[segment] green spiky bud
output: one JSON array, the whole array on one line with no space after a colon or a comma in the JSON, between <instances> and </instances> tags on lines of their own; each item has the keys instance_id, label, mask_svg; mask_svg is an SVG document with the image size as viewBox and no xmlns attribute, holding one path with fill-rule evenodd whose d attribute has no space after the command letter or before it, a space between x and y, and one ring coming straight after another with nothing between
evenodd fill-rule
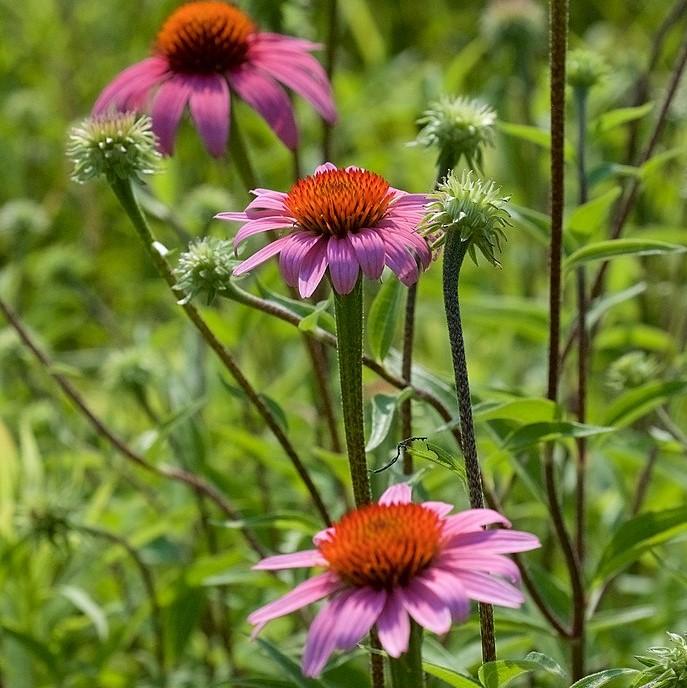
<instances>
[{"instance_id":1,"label":"green spiky bud","mask_svg":"<svg viewBox=\"0 0 687 688\"><path fill-rule=\"evenodd\" d=\"M492 44L511 43L525 49L531 49L535 46L539 45L546 34L546 15L543 5L532 0L491 0L482 16L481 27L485 36Z\"/></svg>"},{"instance_id":2,"label":"green spiky bud","mask_svg":"<svg viewBox=\"0 0 687 688\"><path fill-rule=\"evenodd\" d=\"M439 149L438 165L440 170L452 170L463 156L468 167L482 169L483 147L493 145L493 131L497 113L489 106L477 100L464 97L453 98L444 96L437 101L433 102L418 121L422 127L416 139L416 144L428 147L435 147Z\"/></svg>"},{"instance_id":3,"label":"green spiky bud","mask_svg":"<svg viewBox=\"0 0 687 688\"><path fill-rule=\"evenodd\" d=\"M607 383L610 388L619 391L627 390L638 387L654 379L660 370L660 365L655 357L642 351L633 351L623 355L612 363L607 373Z\"/></svg>"},{"instance_id":4,"label":"green spiky bud","mask_svg":"<svg viewBox=\"0 0 687 688\"><path fill-rule=\"evenodd\" d=\"M440 246L449 232L458 232L461 240L470 242L468 250L473 261L477 264L477 248L492 265L501 267L495 253L501 252L501 242L506 239L505 228L510 226L510 215L506 209L509 198L502 196L500 188L491 180L481 180L470 171L464 171L459 179L453 172L440 184L436 193L430 195L431 200L425 220L423 233L433 239L433 248Z\"/></svg>"},{"instance_id":5,"label":"green spiky bud","mask_svg":"<svg viewBox=\"0 0 687 688\"><path fill-rule=\"evenodd\" d=\"M667 636L674 647L655 647L648 649L651 656L635 658L647 667L649 667L636 676L631 688L641 688L645 686L653 688L683 688L687 683L687 636L668 632Z\"/></svg>"},{"instance_id":6,"label":"green spiky bud","mask_svg":"<svg viewBox=\"0 0 687 688\"><path fill-rule=\"evenodd\" d=\"M231 241L208 237L190 244L188 250L182 254L174 271L177 282L177 287L186 294L184 304L202 292L207 295L207 304L211 303L217 294L228 290L230 277L232 272L238 261L233 258L234 252Z\"/></svg>"},{"instance_id":7,"label":"green spiky bud","mask_svg":"<svg viewBox=\"0 0 687 688\"><path fill-rule=\"evenodd\" d=\"M567 59L567 80L570 86L576 89L588 90L595 86L605 77L608 72L608 66L602 56L595 52L587 49L577 49L570 52Z\"/></svg>"},{"instance_id":8,"label":"green spiky bud","mask_svg":"<svg viewBox=\"0 0 687 688\"><path fill-rule=\"evenodd\" d=\"M148 116L131 113L118 113L114 112L88 118L70 131L67 154L74 164L72 179L79 183L85 183L93 179L104 176L111 180L116 179L139 179L144 175L152 174L158 170L161 157L156 147L157 142L152 130L152 121Z\"/></svg>"}]
</instances>

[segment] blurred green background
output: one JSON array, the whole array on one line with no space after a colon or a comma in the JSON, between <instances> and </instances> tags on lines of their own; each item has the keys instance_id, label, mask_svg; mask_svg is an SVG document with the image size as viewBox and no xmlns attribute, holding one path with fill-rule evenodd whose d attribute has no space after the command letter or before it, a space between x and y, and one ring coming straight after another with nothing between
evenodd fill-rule
<instances>
[{"instance_id":1,"label":"blurred green background","mask_svg":"<svg viewBox=\"0 0 687 688\"><path fill-rule=\"evenodd\" d=\"M289 551L305 546L318 524L290 464L185 321L152 269L105 183L74 185L64 151L68 128L86 114L100 91L118 71L147 55L158 27L177 2L87 2L83 0L0 0L0 291L108 424L153 462L182 465L206 477L224 490L270 550ZM316 685L289 677L287 659L247 639L246 614L286 590L287 584L249 570L255 556L214 510L179 486L139 473L99 439L0 321L0 685L8 688L157 686L153 617L139 571L124 547L106 534L123 538L153 574L161 610L169 686L229 686L232 667L240 677L233 685ZM495 108L501 121L548 129L547 11L544 3L429 0L342 0L334 87L341 118L333 133L333 163L367 166L407 191L429 191L435 178L435 152L411 145L422 110L442 93L478 97ZM469 363L477 403L543 395L546 374L548 154L544 147L498 130L483 169L513 198L515 222L498 271L486 264L464 268L464 312ZM684 379L687 318L684 257L619 259L612 267L607 293L625 295L606 313L592 359L589 423L604 426L608 408L633 385ZM651 456L656 465L644 508L664 510L684 505L687 485L685 394L681 392L624 419L622 428L590 442L589 579L615 528L630 516L638 477ZM346 459L331 453L318 413L308 359L296 330L237 304L221 301L204 312L219 336L234 351L253 384L283 410L284 423L336 515L344 510L333 475L347 479ZM670 630L683 632L687 608L684 539L658 545L616 580L589 625L589 668L626 665ZM602 54L612 69L590 101L590 118L632 104L672 1L574 0L571 9L571 47L586 46ZM156 219L153 229L170 250L184 250L186 236L230 237L231 226L210 220L217 211L243 209L248 197L229 160L211 160L187 120L181 127L176 154L150 183L151 194L175 213L181 232ZM550 533L538 469L539 445L513 451L503 447L506 434L529 419L477 423L487 478L505 498L508 517L543 537L545 549L527 558L551 605L565 617L569 608L568 582ZM687 144L687 82L670 109L658 152L669 154L650 170L625 233L687 244L687 178L681 153ZM640 148L646 141L687 26L685 13L665 30L643 100L655 105L641 120L607 129L590 127L588 151L592 198L601 197L622 183L638 149L630 141L635 124ZM451 367L440 295L440 271L434 266L419 287L416 361L447 388ZM312 0L247 0L240 4L266 29L323 41L327 34L327 2ZM262 186L286 191L293 180L291 155L247 106L238 103L236 113ZM538 649L567 666L567 652L530 604L518 612L497 611L500 656L513 658ZM475 619L452 632L447 642L427 639L426 658L466 673L480 660ZM301 166L306 173L321 161L322 125L308 105L295 97L302 137ZM455 475L424 461L423 490L464 508L467 499ZM265 635L292 659L302 651L303 623L296 617L275 622ZM364 659L347 656L325 677L325 686L364 685ZM568 509L574 477L574 443L563 442L560 487ZM432 412L416 403L416 433L429 434L442 423ZM274 264L258 273L262 288L286 294ZM391 456L400 431L396 427L370 458L380 466ZM565 369L562 404L573 409L575 355ZM564 334L574 317L574 282L566 281ZM365 376L367 397L396 392L370 374ZM599 240L608 233L607 208L592 231ZM399 478L395 468L376 479L376 490ZM577 197L572 163L568 177L570 207ZM577 144L571 103L568 139ZM455 452L445 431L435 438ZM633 375L641 356L648 374ZM532 685L556 685L544 675ZM369 304L378 286L367 284Z\"/></svg>"}]
</instances>

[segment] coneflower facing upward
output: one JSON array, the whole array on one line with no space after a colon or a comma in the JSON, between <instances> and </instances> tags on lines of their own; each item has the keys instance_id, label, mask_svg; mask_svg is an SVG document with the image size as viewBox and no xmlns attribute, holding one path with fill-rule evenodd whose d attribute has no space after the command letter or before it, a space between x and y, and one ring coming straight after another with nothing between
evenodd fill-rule
<instances>
[{"instance_id":1,"label":"coneflower facing upward","mask_svg":"<svg viewBox=\"0 0 687 688\"><path fill-rule=\"evenodd\" d=\"M245 223L235 236L234 244L238 245L251 236L264 232L283 229L288 233L277 239L240 264L233 272L237 276L247 272L279 253L282 273L288 285L297 288L304 299L314 292L328 268L333 287L340 294L350 294L358 280L360 269L369 279L379 279L386 264L406 286L416 283L420 270L426 269L431 261L431 254L427 243L417 232L423 217L428 199L424 194L411 194L392 187L381 175L355 167L338 168L329 162L317 167L313 175L301 179L286 193L257 188L252 192L256 197L243 212L224 212L217 215L219 219Z\"/></svg>"},{"instance_id":2,"label":"coneflower facing upward","mask_svg":"<svg viewBox=\"0 0 687 688\"><path fill-rule=\"evenodd\" d=\"M411 488L405 483L388 488L378 503L362 507L348 514L333 526L317 534L314 539L315 549L266 558L253 568L260 570L275 570L306 567L324 567L325 571L305 581L283 597L253 612L248 618L257 633L269 621L324 598L331 598L314 619L308 634L303 661L303 671L308 676L319 676L334 650L351 650L376 624L381 645L391 657L398 657L408 650L411 620L437 634L446 634L452 623L468 617L470 600L517 608L524 600L522 593L512 584L519 579L517 566L503 554L527 551L541 546L535 536L521 531L483 530L484 526L495 524L511 527L506 518L491 509L474 509L451 515L452 505L441 502L411 503Z\"/></svg>"},{"instance_id":3,"label":"coneflower facing upward","mask_svg":"<svg viewBox=\"0 0 687 688\"><path fill-rule=\"evenodd\" d=\"M317 44L287 36L260 31L246 14L231 4L214 0L204 0L181 5L166 21L158 34L152 56L124 70L101 93L93 109L95 115L112 108L120 110L149 110L162 153L172 154L178 124L187 105L208 151L215 156L221 156L228 142L231 93L235 93L262 116L287 147L297 148L298 134L291 101L279 82L308 100L327 122L335 122L336 112L328 79L324 69L309 53L319 48Z\"/></svg>"}]
</instances>

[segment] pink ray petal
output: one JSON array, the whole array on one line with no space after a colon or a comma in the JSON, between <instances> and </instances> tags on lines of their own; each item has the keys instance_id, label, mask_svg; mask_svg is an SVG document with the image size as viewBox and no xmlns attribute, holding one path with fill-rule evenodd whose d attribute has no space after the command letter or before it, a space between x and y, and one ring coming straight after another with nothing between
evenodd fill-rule
<instances>
[{"instance_id":1,"label":"pink ray petal","mask_svg":"<svg viewBox=\"0 0 687 688\"><path fill-rule=\"evenodd\" d=\"M359 270L359 264L356 258L354 250L346 238L331 237L328 242L327 249L327 259L329 266L330 275L334 289L340 294L349 294L355 286L358 278Z\"/></svg>"},{"instance_id":2,"label":"pink ray petal","mask_svg":"<svg viewBox=\"0 0 687 688\"><path fill-rule=\"evenodd\" d=\"M451 613L446 603L442 600L417 578L404 588L399 588L398 592L402 598L405 609L416 622L425 628L440 635L445 634L451 627Z\"/></svg>"},{"instance_id":3,"label":"pink ray petal","mask_svg":"<svg viewBox=\"0 0 687 688\"><path fill-rule=\"evenodd\" d=\"M350 591L345 591L326 605L320 610L311 625L307 636L302 665L303 675L315 678L320 675L327 661L335 649L337 637L336 629L341 615L342 606L345 602Z\"/></svg>"},{"instance_id":4,"label":"pink ray petal","mask_svg":"<svg viewBox=\"0 0 687 688\"><path fill-rule=\"evenodd\" d=\"M281 229L288 227L289 221L282 217L276 216L269 216L262 218L249 220L236 234L233 241L235 247L236 246L251 236L260 233Z\"/></svg>"},{"instance_id":5,"label":"pink ray petal","mask_svg":"<svg viewBox=\"0 0 687 688\"><path fill-rule=\"evenodd\" d=\"M386 603L377 623L377 629L381 645L390 656L396 658L407 651L409 642L410 630L410 620L403 604L402 597L394 590L387 597Z\"/></svg>"},{"instance_id":6,"label":"pink ray petal","mask_svg":"<svg viewBox=\"0 0 687 688\"><path fill-rule=\"evenodd\" d=\"M246 222L250 219L245 212L231 212L221 212L216 214L214 218L224 221L239 222Z\"/></svg>"},{"instance_id":7,"label":"pink ray petal","mask_svg":"<svg viewBox=\"0 0 687 688\"><path fill-rule=\"evenodd\" d=\"M142 98L147 92L170 75L167 61L159 57L150 57L127 68L120 73L106 86L97 99L92 110L93 115L101 114L111 107L120 110L124 110L141 104Z\"/></svg>"},{"instance_id":8,"label":"pink ray petal","mask_svg":"<svg viewBox=\"0 0 687 688\"><path fill-rule=\"evenodd\" d=\"M302 298L309 298L314 292L321 281L327 267L327 249L328 237L322 235L302 258L298 281L298 289Z\"/></svg>"},{"instance_id":9,"label":"pink ray petal","mask_svg":"<svg viewBox=\"0 0 687 688\"><path fill-rule=\"evenodd\" d=\"M233 275L239 276L248 272L278 253L291 241L291 235L279 238L261 249L234 268Z\"/></svg>"},{"instance_id":10,"label":"pink ray petal","mask_svg":"<svg viewBox=\"0 0 687 688\"><path fill-rule=\"evenodd\" d=\"M298 284L298 276L300 272L301 264L303 257L307 252L318 240L320 236L306 232L296 232L292 234L292 241L280 252L280 267L283 276L288 285L295 288Z\"/></svg>"},{"instance_id":11,"label":"pink ray petal","mask_svg":"<svg viewBox=\"0 0 687 688\"><path fill-rule=\"evenodd\" d=\"M371 279L375 280L380 278L384 268L385 260L385 253L384 242L375 230L368 228L364 228L355 233L348 234L347 238L353 249L357 259L365 276Z\"/></svg>"},{"instance_id":12,"label":"pink ray petal","mask_svg":"<svg viewBox=\"0 0 687 688\"><path fill-rule=\"evenodd\" d=\"M336 648L342 650L349 650L357 644L369 631L378 618L386 602L387 594L385 590L375 590L371 588L359 588L353 590L341 604L341 611L336 628Z\"/></svg>"},{"instance_id":13,"label":"pink ray petal","mask_svg":"<svg viewBox=\"0 0 687 688\"><path fill-rule=\"evenodd\" d=\"M313 544L319 546L322 542L330 540L335 531L336 528L330 527L322 530L315 534L313 538Z\"/></svg>"},{"instance_id":14,"label":"pink ray petal","mask_svg":"<svg viewBox=\"0 0 687 688\"><path fill-rule=\"evenodd\" d=\"M421 506L433 511L441 518L443 518L447 515L453 510L454 506L450 504L438 501L429 501L425 502L421 502Z\"/></svg>"},{"instance_id":15,"label":"pink ray petal","mask_svg":"<svg viewBox=\"0 0 687 688\"><path fill-rule=\"evenodd\" d=\"M324 566L327 562L318 550L308 550L287 554L271 556L264 559L251 568L255 570L277 570L305 567Z\"/></svg>"},{"instance_id":16,"label":"pink ray petal","mask_svg":"<svg viewBox=\"0 0 687 688\"><path fill-rule=\"evenodd\" d=\"M251 51L256 49L268 51L273 51L276 49L281 49L300 53L307 51L318 50L322 48L321 44L302 39L269 32L260 31L253 36L251 43Z\"/></svg>"},{"instance_id":17,"label":"pink ray petal","mask_svg":"<svg viewBox=\"0 0 687 688\"><path fill-rule=\"evenodd\" d=\"M174 141L180 120L192 90L192 81L187 77L176 75L161 85L154 100L151 114L153 130L159 140L160 150L167 155L171 155L174 148Z\"/></svg>"},{"instance_id":18,"label":"pink ray petal","mask_svg":"<svg viewBox=\"0 0 687 688\"><path fill-rule=\"evenodd\" d=\"M496 554L487 554L481 553L472 555L464 551L458 550L443 553L436 559L436 565L453 571L457 569L465 569L494 574L504 575L513 582L519 581L520 577L520 573L516 564L510 559L502 555Z\"/></svg>"},{"instance_id":19,"label":"pink ray petal","mask_svg":"<svg viewBox=\"0 0 687 688\"><path fill-rule=\"evenodd\" d=\"M397 241L391 232L380 233L383 238L385 246L385 261L388 266L398 277L403 284L407 286L413 285L418 280L418 269L417 264L413 256L407 251L402 242Z\"/></svg>"},{"instance_id":20,"label":"pink ray petal","mask_svg":"<svg viewBox=\"0 0 687 688\"><path fill-rule=\"evenodd\" d=\"M468 596L477 601L492 604L514 608L520 607L524 601L524 597L520 590L505 582L480 572L461 570L456 572Z\"/></svg>"},{"instance_id":21,"label":"pink ray petal","mask_svg":"<svg viewBox=\"0 0 687 688\"><path fill-rule=\"evenodd\" d=\"M313 173L315 175L328 171L333 171L339 169L333 163L329 162L325 162L325 163L318 165L315 169Z\"/></svg>"},{"instance_id":22,"label":"pink ray petal","mask_svg":"<svg viewBox=\"0 0 687 688\"><path fill-rule=\"evenodd\" d=\"M230 109L230 94L226 80L218 75L198 75L193 77L193 87L189 102L190 112L208 152L215 157L220 157L225 151L229 135Z\"/></svg>"},{"instance_id":23,"label":"pink ray petal","mask_svg":"<svg viewBox=\"0 0 687 688\"><path fill-rule=\"evenodd\" d=\"M447 536L465 532L476 531L487 525L500 524L510 528L511 524L504 516L492 509L471 509L446 518L444 525L443 534Z\"/></svg>"},{"instance_id":24,"label":"pink ray petal","mask_svg":"<svg viewBox=\"0 0 687 688\"><path fill-rule=\"evenodd\" d=\"M472 552L482 552L494 554L505 554L532 550L541 547L539 540L531 534L519 531L511 531L496 530L492 531L482 531L456 534L445 541L445 551L468 549ZM450 517L445 520L450 521Z\"/></svg>"},{"instance_id":25,"label":"pink ray petal","mask_svg":"<svg viewBox=\"0 0 687 688\"><path fill-rule=\"evenodd\" d=\"M378 503L383 505L396 504L403 504L410 503L412 491L410 486L406 483L398 483L387 488L380 498Z\"/></svg>"},{"instance_id":26,"label":"pink ray petal","mask_svg":"<svg viewBox=\"0 0 687 688\"><path fill-rule=\"evenodd\" d=\"M263 625L268 621L290 613L322 598L332 593L341 587L341 582L334 574L326 572L305 581L282 597L260 608L249 615L248 620L251 625Z\"/></svg>"},{"instance_id":27,"label":"pink ray petal","mask_svg":"<svg viewBox=\"0 0 687 688\"><path fill-rule=\"evenodd\" d=\"M287 147L293 151L298 145L298 132L294 117L292 104L285 92L271 76L249 65L243 67L228 74L229 83L242 99L258 112Z\"/></svg>"},{"instance_id":28,"label":"pink ray petal","mask_svg":"<svg viewBox=\"0 0 687 688\"><path fill-rule=\"evenodd\" d=\"M450 611L453 620L464 620L468 615L470 606L468 597L459 577L452 572L441 569L433 566L424 572L418 579L423 584L427 586L439 599L444 601Z\"/></svg>"}]
</instances>

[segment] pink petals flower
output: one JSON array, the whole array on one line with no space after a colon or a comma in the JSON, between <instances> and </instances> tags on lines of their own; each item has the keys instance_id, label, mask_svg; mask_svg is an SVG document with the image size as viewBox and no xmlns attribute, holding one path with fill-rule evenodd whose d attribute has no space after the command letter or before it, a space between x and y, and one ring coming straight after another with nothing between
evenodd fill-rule
<instances>
[{"instance_id":1,"label":"pink petals flower","mask_svg":"<svg viewBox=\"0 0 687 688\"><path fill-rule=\"evenodd\" d=\"M316 168L314 174L298 181L287 194L266 189L256 189L252 192L256 197L243 212L226 212L216 215L221 220L244 222L233 242L238 245L254 234L287 228L288 233L259 250L235 269L234 276L245 274L275 255L279 255L281 271L286 282L306 298L312 295L328 269L334 289L341 294L351 293L361 272L370 279L379 279L386 264L406 286L417 282L420 270L426 269L431 261L431 253L425 240L417 233L428 199L424 194L410 194L390 186L386 180L377 174L355 167L339 169L330 162Z\"/></svg>"},{"instance_id":2,"label":"pink petals flower","mask_svg":"<svg viewBox=\"0 0 687 688\"><path fill-rule=\"evenodd\" d=\"M95 115L112 108L124 111L150 108L154 131L163 153L171 155L181 116L187 107L208 151L216 157L223 155L229 136L231 93L236 94L262 116L287 147L295 149L298 143L298 133L291 103L281 83L308 100L327 122L335 122L336 114L329 82L324 69L310 54L318 45L304 40L259 31L247 15L231 4L214 0L203 0L182 5L166 21L157 37L153 56L125 69L101 93L93 109Z\"/></svg>"},{"instance_id":3,"label":"pink petals flower","mask_svg":"<svg viewBox=\"0 0 687 688\"><path fill-rule=\"evenodd\" d=\"M530 550L541 546L536 537L525 532L481 529L494 524L511 527L507 519L491 509L474 509L450 516L451 505L440 502L411 503L411 489L406 483L390 487L378 502L352 511L333 526L317 534L314 539L315 549L291 554L268 557L253 567L259 571L306 567L324 567L326 571L306 580L281 598L253 612L248 619L258 633L268 621L325 598L329 598L313 621L308 634L303 660L303 671L306 676L318 677L334 650L351 650L376 624L381 644L390 656L398 657L408 650L411 619L434 633L445 634L453 622L467 618L470 600L518 608L525 598L514 584L519 578L517 566L505 554Z\"/></svg>"}]
</instances>

